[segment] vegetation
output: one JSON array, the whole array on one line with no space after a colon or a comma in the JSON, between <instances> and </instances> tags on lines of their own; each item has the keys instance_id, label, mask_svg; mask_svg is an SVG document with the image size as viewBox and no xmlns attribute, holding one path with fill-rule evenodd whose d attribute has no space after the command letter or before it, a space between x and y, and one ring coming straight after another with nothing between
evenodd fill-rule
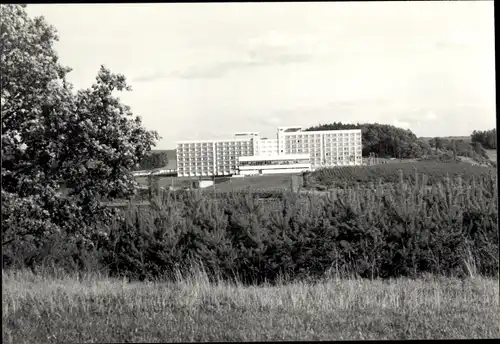
<instances>
[{"instance_id":1,"label":"vegetation","mask_svg":"<svg viewBox=\"0 0 500 344\"><path fill-rule=\"evenodd\" d=\"M334 188L320 195L286 191L235 191L227 182L209 191L162 191L158 178L144 179L150 187L139 195L150 202L145 208L135 204L120 210L105 206L103 200L130 199L137 194L137 183L130 172L135 168L161 167L168 162L164 154L149 154L158 134L143 127L141 122L113 93L129 89L124 77L101 67L91 88L74 92L66 79L69 69L59 64L53 48L56 32L40 18L28 19L24 5L1 5L1 70L3 271L2 328L6 343L96 341L276 340L302 337L313 339L391 339L451 337L498 337L498 282L487 277L498 277L498 182L491 169L455 163L446 164L429 162L321 170L310 174L306 187ZM453 143L451 147L437 140L433 149L409 131L382 124L362 124L364 153L452 161L472 147ZM491 134L474 133L472 156L480 154L483 145L492 146ZM323 130L348 128L342 123L313 128ZM289 189L288 179L276 175L274 182ZM194 270L193 276L180 273Z\"/></svg>"},{"instance_id":2,"label":"vegetation","mask_svg":"<svg viewBox=\"0 0 500 344\"><path fill-rule=\"evenodd\" d=\"M427 143L420 140L410 130L406 130L390 125L374 123L356 124L345 124L335 122L331 124L322 124L306 129L306 131L325 130L335 130L358 129L362 129L362 145L363 149L362 153L365 158L372 153L374 153L381 157L414 158L418 158L422 157L430 151L430 147Z\"/></svg>"},{"instance_id":3,"label":"vegetation","mask_svg":"<svg viewBox=\"0 0 500 344\"><path fill-rule=\"evenodd\" d=\"M3 272L2 324L3 342L7 344L15 343L126 342L178 342L307 340L430 339L498 338L500 334L499 326L499 281L477 277L465 280L425 278L417 280L401 279L388 281L351 279L347 280L331 278L316 284L308 284L300 282L281 284L277 286L245 287L240 284L219 281L212 283L202 271L190 274L178 274L175 283L129 283L125 281L90 275L79 276L20 272Z\"/></svg>"},{"instance_id":4,"label":"vegetation","mask_svg":"<svg viewBox=\"0 0 500 344\"><path fill-rule=\"evenodd\" d=\"M121 103L113 94L118 91L130 90L123 75L112 74L108 69L101 67L91 88L75 92L65 78L70 69L59 64L53 45L57 38L55 29L46 23L43 18L32 19L27 16L24 5L2 4L0 9L2 14L1 33L1 60L2 182L1 186L3 245L16 245L18 240L31 240L33 245L41 245L44 238L57 233L67 233L69 240L89 242L96 219L112 218L111 209L101 206L100 200L104 198L128 198L134 194L136 184L130 171L150 150L158 136L155 132L148 131L142 126L141 119L132 115L129 108ZM68 190L66 195L61 194L60 189Z\"/></svg>"},{"instance_id":5,"label":"vegetation","mask_svg":"<svg viewBox=\"0 0 500 344\"><path fill-rule=\"evenodd\" d=\"M492 168L479 166L475 166L465 163L445 163L434 161L422 161L413 163L403 162L399 162L369 166L347 166L335 168L324 168L312 172L309 178L309 187L322 186L340 188L349 188L357 186L366 187L378 183L388 184L398 183L401 177L408 181L415 183L418 179L419 174L425 174L425 179L422 183L429 186L439 183L445 178L449 177L453 179L460 177L465 184L469 183L474 176L480 178L492 174L496 174L496 170Z\"/></svg>"},{"instance_id":6,"label":"vegetation","mask_svg":"<svg viewBox=\"0 0 500 344\"><path fill-rule=\"evenodd\" d=\"M487 131L483 132L479 131L474 131L471 136L471 142L467 142L461 138L459 140L436 137L429 140L418 139L410 130L406 130L389 125L375 123L355 124L344 124L340 122L335 122L330 124L322 124L308 128L306 131L321 130L335 130L358 129L362 129L362 136L363 156L367 158L371 154L375 154L380 157L391 157L403 159L421 159L448 162L458 161L457 157L465 157L470 158L480 163L488 163L488 157L485 149L496 149L496 130Z\"/></svg>"},{"instance_id":7,"label":"vegetation","mask_svg":"<svg viewBox=\"0 0 500 344\"><path fill-rule=\"evenodd\" d=\"M483 148L490 149L496 149L497 145L496 128L493 129L488 131L473 131L471 138L472 142L481 144Z\"/></svg>"},{"instance_id":8,"label":"vegetation","mask_svg":"<svg viewBox=\"0 0 500 344\"><path fill-rule=\"evenodd\" d=\"M19 243L15 249L4 250L4 264L11 266L31 266L50 262L68 269L101 269L113 276L126 276L132 279L171 278L173 271L193 262L202 261L210 275L227 280L237 276L243 283L252 284L277 281L282 275L294 280L317 279L332 271L350 271L362 278L417 277L427 273L450 276L463 276L469 274L473 265L481 275L494 276L498 274L498 229L497 186L496 175L473 178L467 186L462 180L448 180L425 188L425 177L421 177L415 182L405 182L363 190L348 188L338 195L335 191L323 196L282 193L281 197L262 201L250 192L218 194L195 192L162 192L151 198L151 207L133 207L124 210L110 225L96 224L102 233L95 236L92 247L81 247L55 236L46 241L42 249L37 249L26 243Z\"/></svg>"},{"instance_id":9,"label":"vegetation","mask_svg":"<svg viewBox=\"0 0 500 344\"><path fill-rule=\"evenodd\" d=\"M461 139L451 139L435 137L429 141L430 146L434 149L434 154L429 155L431 157L435 156L441 158L441 160L456 160L457 157L464 157L471 158L480 163L488 163L488 156L486 151L480 142Z\"/></svg>"},{"instance_id":10,"label":"vegetation","mask_svg":"<svg viewBox=\"0 0 500 344\"><path fill-rule=\"evenodd\" d=\"M149 154L142 158L139 162L137 168L136 166L136 170L149 170L153 169L160 168L167 166L169 161L168 158L167 152L150 152Z\"/></svg>"}]
</instances>

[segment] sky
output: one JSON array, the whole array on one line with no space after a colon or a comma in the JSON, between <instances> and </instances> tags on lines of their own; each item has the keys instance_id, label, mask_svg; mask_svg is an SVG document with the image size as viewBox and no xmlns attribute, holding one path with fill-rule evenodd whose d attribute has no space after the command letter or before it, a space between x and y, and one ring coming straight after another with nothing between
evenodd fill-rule
<instances>
[{"instance_id":1,"label":"sky","mask_svg":"<svg viewBox=\"0 0 500 344\"><path fill-rule=\"evenodd\" d=\"M42 16L58 30L59 40L55 45L61 63L73 69L68 78L76 88L90 88L101 64L126 77L133 91L119 94L120 99L142 118L146 128L157 131L162 138L155 149L173 149L178 140L225 138L242 131L260 132L262 136L274 137L278 126L309 126L337 121L349 123L377 122L410 129L418 136L468 136L472 130L488 130L496 127L494 22L493 1L436 2L197 3L77 4L46 4L28 5L29 16Z\"/></svg>"}]
</instances>

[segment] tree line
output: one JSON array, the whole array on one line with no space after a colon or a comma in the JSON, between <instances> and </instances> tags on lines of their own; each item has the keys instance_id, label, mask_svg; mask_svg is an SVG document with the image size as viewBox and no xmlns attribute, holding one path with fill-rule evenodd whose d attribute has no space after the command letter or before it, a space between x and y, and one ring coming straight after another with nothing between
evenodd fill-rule
<instances>
[{"instance_id":1,"label":"tree line","mask_svg":"<svg viewBox=\"0 0 500 344\"><path fill-rule=\"evenodd\" d=\"M473 131L472 136L471 134L471 139L473 143L480 143L484 148L489 149L496 149L497 145L496 128L494 128L494 129L486 131Z\"/></svg>"},{"instance_id":2,"label":"tree line","mask_svg":"<svg viewBox=\"0 0 500 344\"><path fill-rule=\"evenodd\" d=\"M330 124L322 124L308 128L306 131L329 130L338 130L361 129L362 133L362 153L364 157L368 157L370 153L374 153L381 157L412 158L419 158L424 156L430 149L429 144L418 139L416 135L411 130L407 130L390 125L377 123L351 124L346 124L339 122L334 122Z\"/></svg>"},{"instance_id":3,"label":"tree line","mask_svg":"<svg viewBox=\"0 0 500 344\"><path fill-rule=\"evenodd\" d=\"M399 128L392 125L375 123L351 124L339 122L335 122L328 124L322 124L305 129L308 131L361 129L362 133L362 153L365 158L372 154L376 154L380 157L408 158L412 159L419 158L430 158L438 156L452 159L461 156L473 158L479 160L487 157L486 153L484 149L496 149L496 128L489 131L474 131L471 135L471 142L467 142L461 139L456 140L436 137L428 141L418 138L411 130Z\"/></svg>"},{"instance_id":4,"label":"tree line","mask_svg":"<svg viewBox=\"0 0 500 344\"><path fill-rule=\"evenodd\" d=\"M142 158L137 165L135 169L136 170L148 170L165 167L168 163L169 161L168 156L166 152L150 152L150 153Z\"/></svg>"}]
</instances>

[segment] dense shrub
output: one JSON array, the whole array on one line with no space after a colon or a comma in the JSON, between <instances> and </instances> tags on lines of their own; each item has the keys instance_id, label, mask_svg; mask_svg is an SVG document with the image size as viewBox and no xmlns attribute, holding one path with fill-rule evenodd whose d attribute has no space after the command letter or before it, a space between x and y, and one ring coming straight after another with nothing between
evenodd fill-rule
<instances>
[{"instance_id":1,"label":"dense shrub","mask_svg":"<svg viewBox=\"0 0 500 344\"><path fill-rule=\"evenodd\" d=\"M284 192L278 197L263 198L249 191L220 194L203 193L199 191L161 192L154 196L149 207L131 207L123 210L111 225L101 227L101 233L95 236L93 247L83 247L73 242L54 239L34 254L24 247L4 252L4 262L23 261L28 264L50 260L58 264L83 270L95 263L113 275L136 279L168 277L176 269L201 261L209 272L224 278L238 277L246 283L272 282L284 275L293 278L320 278L326 274L348 271L362 277L375 278L379 277L416 276L426 273L445 275L464 275L475 271L484 275L498 275L498 233L497 182L494 175L472 178L467 186L462 180L451 179L425 187L425 178L419 178L416 183L399 182L391 185L376 184L370 189L356 187L332 191L322 196Z\"/></svg>"}]
</instances>

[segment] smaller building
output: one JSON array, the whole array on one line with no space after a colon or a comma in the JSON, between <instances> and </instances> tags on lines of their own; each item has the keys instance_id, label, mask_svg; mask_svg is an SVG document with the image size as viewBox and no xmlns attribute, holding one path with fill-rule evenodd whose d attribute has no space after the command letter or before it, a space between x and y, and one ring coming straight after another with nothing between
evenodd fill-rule
<instances>
[{"instance_id":1,"label":"smaller building","mask_svg":"<svg viewBox=\"0 0 500 344\"><path fill-rule=\"evenodd\" d=\"M290 154L288 155L276 155L238 157L238 173L241 175L258 175L269 174L292 173L301 173L307 171L311 171L310 154Z\"/></svg>"}]
</instances>

